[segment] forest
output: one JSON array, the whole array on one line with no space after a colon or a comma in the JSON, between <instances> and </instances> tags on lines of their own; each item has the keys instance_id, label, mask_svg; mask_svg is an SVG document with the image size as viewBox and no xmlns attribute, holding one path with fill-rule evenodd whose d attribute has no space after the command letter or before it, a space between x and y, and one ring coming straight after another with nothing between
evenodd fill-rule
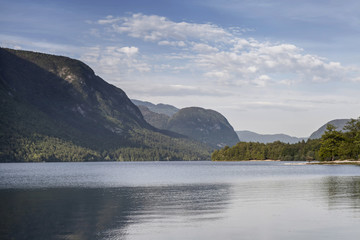
<instances>
[{"instance_id":1,"label":"forest","mask_svg":"<svg viewBox=\"0 0 360 240\"><path fill-rule=\"evenodd\" d=\"M313 139L293 144L283 143L279 141L267 144L255 142L240 142L231 148L227 146L222 149L213 151L211 158L214 161L229 161L252 160L271 160L294 161L315 161L354 160L358 160L360 152L360 118L356 119L351 119L343 129L339 131L333 125L329 124L325 132L320 139Z\"/></svg>"}]
</instances>

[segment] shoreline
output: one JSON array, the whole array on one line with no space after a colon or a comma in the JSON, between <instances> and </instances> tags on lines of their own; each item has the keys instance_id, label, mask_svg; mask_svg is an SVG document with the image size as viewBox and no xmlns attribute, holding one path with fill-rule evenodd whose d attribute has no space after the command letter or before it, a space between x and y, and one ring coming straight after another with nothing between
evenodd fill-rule
<instances>
[{"instance_id":1,"label":"shoreline","mask_svg":"<svg viewBox=\"0 0 360 240\"><path fill-rule=\"evenodd\" d=\"M289 161L275 160L267 159L265 160L231 160L221 161L213 160L211 161L220 162L284 162L285 165L355 165L360 166L360 160L344 160L324 161Z\"/></svg>"},{"instance_id":2,"label":"shoreline","mask_svg":"<svg viewBox=\"0 0 360 240\"><path fill-rule=\"evenodd\" d=\"M335 160L333 161L325 161L319 162L321 161L313 162L308 162L305 164L314 165L359 165L360 167L360 160Z\"/></svg>"},{"instance_id":3,"label":"shoreline","mask_svg":"<svg viewBox=\"0 0 360 240\"><path fill-rule=\"evenodd\" d=\"M249 161L256 162L258 161L265 162L263 161L268 162L278 162L282 160L277 160L267 159L265 160L246 160Z\"/></svg>"}]
</instances>

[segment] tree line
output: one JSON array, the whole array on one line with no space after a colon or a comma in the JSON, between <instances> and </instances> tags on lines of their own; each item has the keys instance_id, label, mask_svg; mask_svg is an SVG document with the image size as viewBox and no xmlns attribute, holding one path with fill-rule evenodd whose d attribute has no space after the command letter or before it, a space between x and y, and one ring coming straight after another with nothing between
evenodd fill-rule
<instances>
[{"instance_id":1,"label":"tree line","mask_svg":"<svg viewBox=\"0 0 360 240\"><path fill-rule=\"evenodd\" d=\"M225 146L225 148L213 151L211 158L214 161L227 161L250 160L265 160L269 159L273 160L294 161L311 161L315 160L322 161L327 161L351 159L355 160L359 159L360 151L360 118L356 119L351 119L342 130L338 131L335 126L328 124L325 132L320 139L311 139L293 144L285 143L278 141L266 144L257 142L240 142L232 147Z\"/></svg>"},{"instance_id":2,"label":"tree line","mask_svg":"<svg viewBox=\"0 0 360 240\"><path fill-rule=\"evenodd\" d=\"M190 144L184 139L171 139L167 136L163 136L163 142L158 144L148 145L143 144L144 139L142 139L138 136L134 136L132 141L139 141L138 145L109 148L100 147L96 148L82 144L82 146L73 142L58 138L36 134L24 137L24 136L11 137L3 138L0 133L0 162L75 162L96 161L168 161L183 160L187 161L194 160L205 160L210 158L210 150L200 144L195 142L189 147ZM147 136L147 138L152 137L159 140L159 136Z\"/></svg>"}]
</instances>

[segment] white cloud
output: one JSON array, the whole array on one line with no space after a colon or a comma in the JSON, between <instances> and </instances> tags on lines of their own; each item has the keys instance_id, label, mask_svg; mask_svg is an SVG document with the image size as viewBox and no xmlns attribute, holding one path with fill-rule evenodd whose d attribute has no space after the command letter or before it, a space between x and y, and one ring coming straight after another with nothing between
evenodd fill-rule
<instances>
[{"instance_id":1,"label":"white cloud","mask_svg":"<svg viewBox=\"0 0 360 240\"><path fill-rule=\"evenodd\" d=\"M272 79L268 76L266 75L262 75L260 76L253 81L253 82L256 86L263 87L267 86L268 82Z\"/></svg>"},{"instance_id":2,"label":"white cloud","mask_svg":"<svg viewBox=\"0 0 360 240\"><path fill-rule=\"evenodd\" d=\"M295 75L295 79L301 79L304 81L322 82L344 80L349 79L350 68L343 66L337 62L331 62L326 59L313 55L307 54L303 54L304 50L293 45L289 44L276 44L256 42L252 42L245 47L238 48L234 47L237 51L226 50L214 53L202 54L194 57L195 61L206 71L210 73L217 72L231 73L235 80L240 79L251 81L259 81L263 75L276 75L275 81L280 83L287 80L287 74ZM207 74L207 76L216 76L212 74ZM266 86L264 84L259 85Z\"/></svg>"},{"instance_id":3,"label":"white cloud","mask_svg":"<svg viewBox=\"0 0 360 240\"><path fill-rule=\"evenodd\" d=\"M101 25L108 24L112 24L117 22L121 19L119 18L115 18L111 15L108 15L105 19L101 19L96 22L99 24L103 24Z\"/></svg>"},{"instance_id":4,"label":"white cloud","mask_svg":"<svg viewBox=\"0 0 360 240\"><path fill-rule=\"evenodd\" d=\"M232 35L229 32L222 28L212 24L201 24L182 22L174 22L164 17L153 15L133 14L131 17L115 18L111 16L98 21L100 24L112 24L113 31L120 33L125 33L132 37L139 38L148 41L156 41L169 40L186 41L192 39L198 39L200 38L205 40L216 41L223 39Z\"/></svg>"},{"instance_id":5,"label":"white cloud","mask_svg":"<svg viewBox=\"0 0 360 240\"><path fill-rule=\"evenodd\" d=\"M262 42L252 38L239 37L233 34L234 28L226 29L216 25L208 23L203 24L184 22L175 22L162 16L152 15L144 15L140 13L125 17L117 17L109 16L97 22L111 27L111 33L123 34L149 42L153 42L165 48L169 46L175 48L168 48L168 54L164 54L157 59L172 59L173 63L163 62L154 63L153 60L156 55L148 56L153 65L173 64L191 72L198 72L201 76L218 81L223 84L266 86L270 83L284 85L295 84L302 81L323 82L358 79L354 76L354 71L338 62L331 61L315 55L305 53L303 49L293 44L283 43ZM132 52L127 52L128 56L137 53L134 48ZM294 78L289 80L289 75ZM264 79L265 75L270 79Z\"/></svg>"},{"instance_id":6,"label":"white cloud","mask_svg":"<svg viewBox=\"0 0 360 240\"><path fill-rule=\"evenodd\" d=\"M163 40L165 41L160 41L159 40L158 45L163 46L168 46L181 47L185 47L186 45L187 44L183 41L171 41Z\"/></svg>"},{"instance_id":7,"label":"white cloud","mask_svg":"<svg viewBox=\"0 0 360 240\"><path fill-rule=\"evenodd\" d=\"M360 77L354 77L356 78L352 78L351 81L356 82L360 82Z\"/></svg>"},{"instance_id":8,"label":"white cloud","mask_svg":"<svg viewBox=\"0 0 360 240\"><path fill-rule=\"evenodd\" d=\"M142 73L151 71L151 65L142 59L142 56L139 55L139 48L131 46L130 47L108 46L102 47L98 46L84 49L82 55L80 59L88 64L93 68L94 68L95 72L108 81L116 84L120 79L122 80L126 79L133 73Z\"/></svg>"},{"instance_id":9,"label":"white cloud","mask_svg":"<svg viewBox=\"0 0 360 240\"><path fill-rule=\"evenodd\" d=\"M146 85L142 84L142 85L137 82L131 82L127 84L126 83L125 88L130 89L129 94L134 95L157 97L179 97L190 96L194 97L205 96L211 96L209 97L215 96L219 97L223 96L227 96L228 94L227 92L219 89L215 89L210 86L206 87L207 86L188 85L180 84L166 84L158 83Z\"/></svg>"},{"instance_id":10,"label":"white cloud","mask_svg":"<svg viewBox=\"0 0 360 240\"><path fill-rule=\"evenodd\" d=\"M205 77L216 78L222 81L222 83L226 83L227 80L231 78L231 75L226 71L209 71L211 72L206 72L204 75Z\"/></svg>"},{"instance_id":11,"label":"white cloud","mask_svg":"<svg viewBox=\"0 0 360 240\"><path fill-rule=\"evenodd\" d=\"M139 49L136 47L130 46L132 47L123 47L117 50L120 52L125 53L128 57L132 57L133 56L139 52Z\"/></svg>"},{"instance_id":12,"label":"white cloud","mask_svg":"<svg viewBox=\"0 0 360 240\"><path fill-rule=\"evenodd\" d=\"M210 46L210 45L203 43L193 43L192 50L196 52L203 53L208 53L215 52L219 51L218 48Z\"/></svg>"}]
</instances>

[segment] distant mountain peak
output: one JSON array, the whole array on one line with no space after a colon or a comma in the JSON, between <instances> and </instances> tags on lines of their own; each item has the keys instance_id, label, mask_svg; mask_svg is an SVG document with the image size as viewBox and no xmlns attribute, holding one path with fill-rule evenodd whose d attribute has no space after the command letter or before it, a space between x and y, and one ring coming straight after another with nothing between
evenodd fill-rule
<instances>
[{"instance_id":1,"label":"distant mountain peak","mask_svg":"<svg viewBox=\"0 0 360 240\"><path fill-rule=\"evenodd\" d=\"M226 146L226 145L231 146L236 144L239 140L233 128L229 123L225 117L219 113L213 110L200 108L201 107L188 107L180 110L171 118L169 120L167 127L168 130L176 132L190 137L197 140L208 144L214 147L219 148Z\"/></svg>"},{"instance_id":2,"label":"distant mountain peak","mask_svg":"<svg viewBox=\"0 0 360 240\"><path fill-rule=\"evenodd\" d=\"M179 109L171 105L167 104L160 103L158 104L154 104L150 102L146 101L137 100L135 99L131 99L131 100L135 105L140 106L144 106L148 108L151 111L155 113L162 114L164 114L170 117L172 117L175 113L179 111Z\"/></svg>"},{"instance_id":3,"label":"distant mountain peak","mask_svg":"<svg viewBox=\"0 0 360 240\"><path fill-rule=\"evenodd\" d=\"M344 126L351 120L349 119L334 119L336 120L332 120L323 125L317 130L310 135L309 139L319 139L323 135L326 130L327 125L330 124L336 127L336 130L341 131L339 130L343 130Z\"/></svg>"},{"instance_id":4,"label":"distant mountain peak","mask_svg":"<svg viewBox=\"0 0 360 240\"><path fill-rule=\"evenodd\" d=\"M273 142L278 141L286 143L296 143L305 140L307 140L307 138L302 138L294 137L284 134L260 134L253 132L245 130L243 131L236 131L237 134L241 142L252 142L269 143Z\"/></svg>"},{"instance_id":5,"label":"distant mountain peak","mask_svg":"<svg viewBox=\"0 0 360 240\"><path fill-rule=\"evenodd\" d=\"M224 116L214 110L197 107L189 107L178 110L173 114L171 116L160 113L161 111L154 112L150 108L154 109L160 105L166 106L168 108L170 105L173 110L175 108L171 105L161 104L156 105L151 103L137 100L131 100L138 105L146 121L155 127L171 131L188 137L204 143L214 148L221 148L227 145L231 146L236 144L239 140L235 132L232 127Z\"/></svg>"}]
</instances>

